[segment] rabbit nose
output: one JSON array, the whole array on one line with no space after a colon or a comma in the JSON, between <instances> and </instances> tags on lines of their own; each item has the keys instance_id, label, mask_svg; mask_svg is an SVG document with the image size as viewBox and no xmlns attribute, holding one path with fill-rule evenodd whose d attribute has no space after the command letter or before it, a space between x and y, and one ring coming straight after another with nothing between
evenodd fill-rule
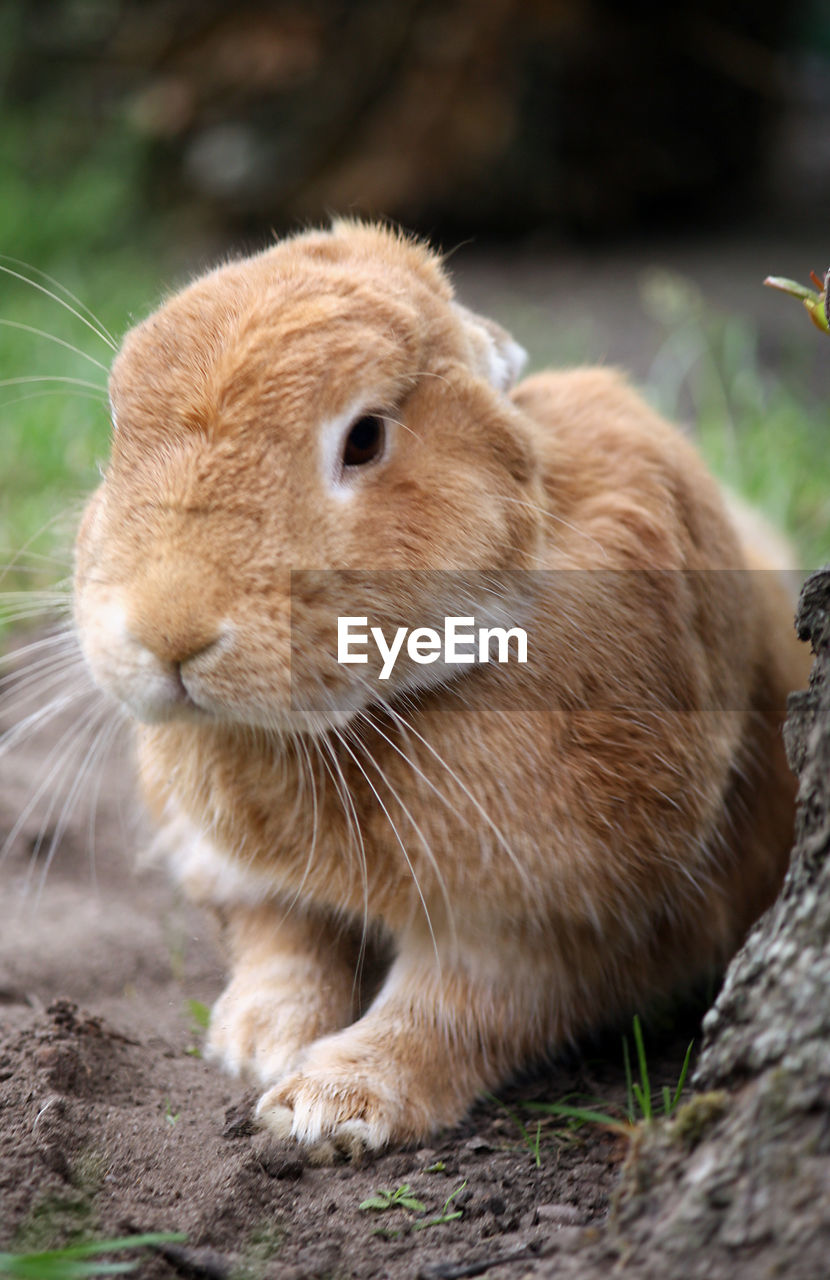
<instances>
[{"instance_id":1,"label":"rabbit nose","mask_svg":"<svg viewBox=\"0 0 830 1280\"><path fill-rule=\"evenodd\" d=\"M134 584L128 594L126 625L132 639L162 662L178 667L210 649L220 639L222 613L215 595L215 585L205 581L205 574L165 571L166 566L158 565L140 581Z\"/></svg>"},{"instance_id":2,"label":"rabbit nose","mask_svg":"<svg viewBox=\"0 0 830 1280\"><path fill-rule=\"evenodd\" d=\"M207 652L219 640L219 629L195 618L183 617L157 619L142 617L133 620L127 629L135 641L166 665L170 665L178 669L190 660Z\"/></svg>"}]
</instances>

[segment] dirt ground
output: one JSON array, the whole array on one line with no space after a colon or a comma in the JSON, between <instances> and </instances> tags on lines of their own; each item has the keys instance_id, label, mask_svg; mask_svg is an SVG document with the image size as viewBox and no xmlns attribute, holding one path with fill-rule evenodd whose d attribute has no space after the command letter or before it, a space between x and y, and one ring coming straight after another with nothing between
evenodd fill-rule
<instances>
[{"instance_id":1,"label":"dirt ground","mask_svg":"<svg viewBox=\"0 0 830 1280\"><path fill-rule=\"evenodd\" d=\"M102 763L66 820L61 820L72 764L62 790L56 777L20 823L54 745L83 719L78 710L22 742L3 762L0 832L13 834L0 867L3 920L0 961L0 1248L49 1247L81 1233L101 1238L151 1230L181 1230L188 1242L142 1260L141 1277L445 1277L484 1273L453 1269L479 1262L492 1277L533 1274L534 1260L580 1241L583 1226L602 1222L627 1140L595 1125L569 1130L565 1121L524 1109L528 1101L559 1101L576 1095L622 1104L625 1094L620 1032L615 1031L479 1104L460 1128L437 1135L428 1148L390 1152L360 1166L313 1167L293 1148L267 1142L250 1121L254 1096L198 1056L203 1033L188 1002L210 1003L222 989L223 969L209 919L176 897L163 871L135 859L148 835L132 798L127 735ZM675 1033L651 1034L649 1064L655 1085L675 1083L691 1030L688 1016ZM365 1198L407 1185L425 1209L361 1210ZM59 847L43 875L56 826L66 821Z\"/></svg>"}]
</instances>

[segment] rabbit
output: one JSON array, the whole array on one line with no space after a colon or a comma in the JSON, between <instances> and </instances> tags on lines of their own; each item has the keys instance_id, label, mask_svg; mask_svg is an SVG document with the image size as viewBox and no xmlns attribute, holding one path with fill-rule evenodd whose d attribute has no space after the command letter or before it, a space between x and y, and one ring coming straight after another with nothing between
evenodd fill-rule
<instances>
[{"instance_id":1,"label":"rabbit","mask_svg":"<svg viewBox=\"0 0 830 1280\"><path fill-rule=\"evenodd\" d=\"M779 888L788 859L795 791L779 734L788 691L802 684L807 660L792 631L792 604L783 575L740 537L741 521L685 436L658 416L615 370L582 368L519 379L525 354L503 329L457 303L443 259L427 245L385 225L339 220L328 230L304 232L199 277L128 333L111 369L112 455L81 520L75 551L74 618L91 676L134 719L139 779L178 881L218 916L230 965L230 982L212 1011L207 1050L224 1069L257 1083L259 1124L327 1159L420 1141L460 1120L478 1095L564 1044L723 965ZM528 660L448 660L428 642L447 617L525 632ZM426 628L381 681L381 659L367 639L356 661L337 661L337 619L353 619L353 636ZM359 979L368 954L378 969L373 989Z\"/></svg>"}]
</instances>

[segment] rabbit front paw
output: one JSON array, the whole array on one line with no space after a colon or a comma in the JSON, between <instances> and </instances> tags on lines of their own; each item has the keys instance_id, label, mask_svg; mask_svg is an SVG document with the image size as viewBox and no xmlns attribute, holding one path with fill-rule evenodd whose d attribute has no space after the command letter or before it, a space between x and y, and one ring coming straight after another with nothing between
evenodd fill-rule
<instances>
[{"instance_id":1,"label":"rabbit front paw","mask_svg":"<svg viewBox=\"0 0 830 1280\"><path fill-rule=\"evenodd\" d=\"M262 1085L273 1085L295 1066L303 1050L323 1032L332 1028L324 1022L323 1013L308 996L287 983L281 969L269 974L265 965L235 977L214 1005L209 1026L205 1054L231 1075L253 1080Z\"/></svg>"},{"instance_id":2,"label":"rabbit front paw","mask_svg":"<svg viewBox=\"0 0 830 1280\"><path fill-rule=\"evenodd\" d=\"M393 1053L360 1052L360 1045L350 1045L347 1033L316 1042L301 1059L297 1069L266 1092L260 1099L256 1113L263 1127L280 1140L293 1139L307 1148L317 1163L327 1163L341 1156L354 1159L392 1143L403 1143L422 1139L445 1118L431 1093L429 1079L416 1083L413 1075Z\"/></svg>"}]
</instances>

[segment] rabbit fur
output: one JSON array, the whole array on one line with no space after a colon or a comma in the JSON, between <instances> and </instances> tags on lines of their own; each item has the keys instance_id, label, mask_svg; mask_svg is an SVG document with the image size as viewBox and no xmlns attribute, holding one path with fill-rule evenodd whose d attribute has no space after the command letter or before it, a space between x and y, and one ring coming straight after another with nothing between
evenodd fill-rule
<instances>
[{"instance_id":1,"label":"rabbit fur","mask_svg":"<svg viewBox=\"0 0 830 1280\"><path fill-rule=\"evenodd\" d=\"M795 789L779 736L787 692L802 683L806 661L792 633L791 602L783 577L741 538L722 493L689 443L607 368L541 373L514 386L524 354L501 328L459 306L440 258L428 247L384 226L338 221L330 231L307 232L200 277L127 334L112 370L113 450L101 485L88 504L77 536L74 614L92 676L135 717L140 782L185 890L219 914L230 960L230 983L212 1011L208 1051L222 1066L259 1083L261 1124L326 1156L418 1140L461 1117L478 1093L559 1044L721 965L777 891L788 859ZM332 621L344 614L431 624L449 613L509 618L526 628L532 663L405 666L381 686L376 669L333 660ZM356 422L383 433L367 463L347 464ZM382 965L376 989L364 1000L359 974L367 950Z\"/></svg>"}]
</instances>

